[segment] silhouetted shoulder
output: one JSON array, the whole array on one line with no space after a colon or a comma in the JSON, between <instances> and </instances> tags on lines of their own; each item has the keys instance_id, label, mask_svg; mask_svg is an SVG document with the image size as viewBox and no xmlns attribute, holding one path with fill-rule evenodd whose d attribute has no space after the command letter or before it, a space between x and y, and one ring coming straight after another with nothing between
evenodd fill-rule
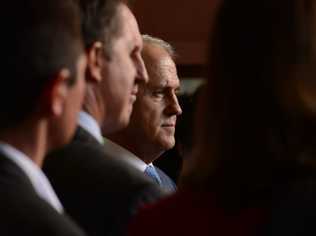
<instances>
[{"instance_id":1,"label":"silhouetted shoulder","mask_svg":"<svg viewBox=\"0 0 316 236\"><path fill-rule=\"evenodd\" d=\"M44 165L44 169L68 214L76 220L84 229L90 235L119 234L124 231L128 221L137 211L143 204L150 203L163 196L162 191L154 184L145 178L142 173L137 170L120 158L116 158L105 150L104 147L95 140L89 138L89 134L83 134L80 139L76 136L74 140L68 145L61 149L53 152L47 157Z\"/></svg>"},{"instance_id":2,"label":"silhouetted shoulder","mask_svg":"<svg viewBox=\"0 0 316 236\"><path fill-rule=\"evenodd\" d=\"M31 235L38 236L42 235L53 236L59 235L64 236L81 236L85 234L66 216L60 214L45 201L38 196L27 177L17 165L1 156L0 163L0 235L6 236Z\"/></svg>"}]
</instances>

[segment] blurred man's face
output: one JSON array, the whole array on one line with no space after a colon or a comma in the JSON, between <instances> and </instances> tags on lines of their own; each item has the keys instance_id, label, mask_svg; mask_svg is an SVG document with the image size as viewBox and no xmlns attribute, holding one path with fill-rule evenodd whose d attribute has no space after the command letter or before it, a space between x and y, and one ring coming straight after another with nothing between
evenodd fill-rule
<instances>
[{"instance_id":1,"label":"blurred man's face","mask_svg":"<svg viewBox=\"0 0 316 236\"><path fill-rule=\"evenodd\" d=\"M101 86L104 101L105 117L102 127L103 133L107 134L122 128L126 127L129 121L138 90L138 82L146 82L148 79L147 73L141 56L141 52L143 45L142 40L135 17L133 15L127 6L120 4L118 8L117 18L121 28L118 36L116 36L113 40L110 56L110 60L104 63Z\"/></svg>"},{"instance_id":2,"label":"blurred man's face","mask_svg":"<svg viewBox=\"0 0 316 236\"><path fill-rule=\"evenodd\" d=\"M79 111L81 110L86 88L85 73L87 62L86 55L82 54L77 60L76 65L76 75L77 77L74 84L70 85L66 85L60 89L64 91L58 91L59 94L63 94L61 96L63 100L61 107L62 111L60 111L61 114L56 117L52 122L52 132L54 136L53 138L52 136L54 148L65 144L70 141L75 131L77 124L77 120ZM60 102L57 103L60 104ZM56 109L59 110L59 108Z\"/></svg>"},{"instance_id":3,"label":"blurred man's face","mask_svg":"<svg viewBox=\"0 0 316 236\"><path fill-rule=\"evenodd\" d=\"M144 59L149 76L149 80L147 84L141 84L140 89L133 111L128 129L134 133L135 138L139 139L144 145L153 150L162 151L170 149L175 145L175 127L177 118L182 112L177 99L176 93L179 88L179 81L175 64L173 60L165 50L158 46L147 44L144 49L146 52L144 55Z\"/></svg>"}]
</instances>

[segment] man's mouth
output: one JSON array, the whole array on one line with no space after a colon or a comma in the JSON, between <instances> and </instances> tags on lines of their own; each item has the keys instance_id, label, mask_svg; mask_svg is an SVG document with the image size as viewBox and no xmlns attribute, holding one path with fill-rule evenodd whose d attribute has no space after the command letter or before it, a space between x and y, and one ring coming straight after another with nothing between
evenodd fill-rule
<instances>
[{"instance_id":1,"label":"man's mouth","mask_svg":"<svg viewBox=\"0 0 316 236\"><path fill-rule=\"evenodd\" d=\"M134 86L134 87L131 94L136 96L138 92L138 86Z\"/></svg>"},{"instance_id":2,"label":"man's mouth","mask_svg":"<svg viewBox=\"0 0 316 236\"><path fill-rule=\"evenodd\" d=\"M161 125L163 126L161 127L175 127L175 123L165 123Z\"/></svg>"}]
</instances>

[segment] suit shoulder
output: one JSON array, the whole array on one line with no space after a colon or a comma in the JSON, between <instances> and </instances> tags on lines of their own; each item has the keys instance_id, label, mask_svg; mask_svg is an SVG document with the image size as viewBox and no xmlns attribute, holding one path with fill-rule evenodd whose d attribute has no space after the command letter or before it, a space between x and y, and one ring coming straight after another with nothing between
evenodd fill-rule
<instances>
[{"instance_id":1,"label":"suit shoulder","mask_svg":"<svg viewBox=\"0 0 316 236\"><path fill-rule=\"evenodd\" d=\"M61 149L55 151L48 155L44 164L43 169L51 181L54 186L55 182L59 185L70 185L75 184L71 187L78 185L82 187L93 188L96 186L102 185L105 187L97 191L119 190L124 189L124 191L144 191L145 189L152 190L150 189L158 188L140 172L125 161L117 157L113 154L108 153L101 144L97 143L80 142L74 141L68 145Z\"/></svg>"},{"instance_id":2,"label":"suit shoulder","mask_svg":"<svg viewBox=\"0 0 316 236\"><path fill-rule=\"evenodd\" d=\"M53 235L63 235L67 236L84 235L78 227L67 218L60 214L45 201L39 197L29 182L24 179L23 173L19 174L19 168L16 169L17 174L12 174L9 172L4 173L2 168L0 171L0 234L3 235Z\"/></svg>"}]
</instances>

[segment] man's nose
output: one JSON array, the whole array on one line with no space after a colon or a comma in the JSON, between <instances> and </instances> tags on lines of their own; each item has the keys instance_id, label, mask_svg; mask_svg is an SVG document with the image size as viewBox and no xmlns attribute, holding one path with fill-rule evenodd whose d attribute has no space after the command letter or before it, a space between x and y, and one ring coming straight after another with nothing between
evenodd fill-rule
<instances>
[{"instance_id":1,"label":"man's nose","mask_svg":"<svg viewBox=\"0 0 316 236\"><path fill-rule=\"evenodd\" d=\"M167 111L169 114L170 115L176 115L178 116L182 114L182 110L180 105L178 101L178 99L175 93L173 94L172 94L170 99L169 102Z\"/></svg>"},{"instance_id":2,"label":"man's nose","mask_svg":"<svg viewBox=\"0 0 316 236\"><path fill-rule=\"evenodd\" d=\"M178 116L182 114L182 110L177 97L175 94L174 97L175 95L174 108L176 112L177 117Z\"/></svg>"}]
</instances>

